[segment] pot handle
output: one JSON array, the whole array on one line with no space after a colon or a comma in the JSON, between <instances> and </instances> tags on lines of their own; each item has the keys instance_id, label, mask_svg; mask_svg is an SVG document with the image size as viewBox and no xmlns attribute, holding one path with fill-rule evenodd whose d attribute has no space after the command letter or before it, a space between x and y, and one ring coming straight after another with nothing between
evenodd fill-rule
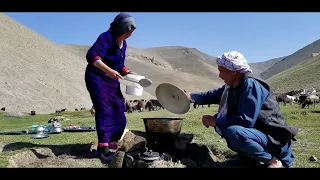
<instances>
[{"instance_id":1,"label":"pot handle","mask_svg":"<svg viewBox=\"0 0 320 180\"><path fill-rule=\"evenodd\" d=\"M133 162L134 162L134 158L130 155L126 154L126 157L130 158L132 161Z\"/></svg>"}]
</instances>

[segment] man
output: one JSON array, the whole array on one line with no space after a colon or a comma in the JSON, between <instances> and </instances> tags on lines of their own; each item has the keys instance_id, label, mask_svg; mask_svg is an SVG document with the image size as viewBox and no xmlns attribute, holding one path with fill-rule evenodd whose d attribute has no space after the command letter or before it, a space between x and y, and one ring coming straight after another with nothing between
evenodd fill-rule
<instances>
[{"instance_id":1,"label":"man","mask_svg":"<svg viewBox=\"0 0 320 180\"><path fill-rule=\"evenodd\" d=\"M227 52L217 58L216 61L218 65L219 77L226 83L222 87L205 92L199 92L187 93L187 96L198 104L219 104L219 108L218 113L213 116L209 115L204 115L201 120L206 127L212 126L219 135L226 139L229 148L239 154L239 157L243 157L267 164L269 168L291 167L292 163L295 158L292 151L292 145L291 140L295 140L294 137L297 133L297 128L292 126L288 126L284 117L281 112L275 97L271 91L267 83L260 79L253 77L252 71L245 58L241 53L234 51Z\"/></svg>"}]
</instances>

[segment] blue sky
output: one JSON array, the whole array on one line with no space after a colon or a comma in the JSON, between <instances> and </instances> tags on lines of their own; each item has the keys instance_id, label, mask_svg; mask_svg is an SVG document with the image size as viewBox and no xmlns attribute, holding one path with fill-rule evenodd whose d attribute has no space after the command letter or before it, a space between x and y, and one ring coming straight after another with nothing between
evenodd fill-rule
<instances>
[{"instance_id":1,"label":"blue sky","mask_svg":"<svg viewBox=\"0 0 320 180\"><path fill-rule=\"evenodd\" d=\"M242 52L249 62L259 62L291 54L310 43L320 39L320 13L213 13L149 13L136 13L129 13L134 17L138 27L131 37L127 40L128 44L137 48L145 48L161 46L185 46L197 49L207 54L214 56L220 55L224 52L235 50ZM105 31L109 28L109 24L118 13L117 12L91 13L87 12L79 13L31 13L6 13L5 14L52 41L61 44L69 44L90 45L95 41L99 34Z\"/></svg>"}]
</instances>

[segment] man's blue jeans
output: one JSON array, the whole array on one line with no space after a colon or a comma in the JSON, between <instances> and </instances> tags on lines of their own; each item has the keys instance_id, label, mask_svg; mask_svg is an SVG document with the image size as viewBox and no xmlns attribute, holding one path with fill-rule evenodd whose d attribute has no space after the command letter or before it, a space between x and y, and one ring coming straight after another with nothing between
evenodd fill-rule
<instances>
[{"instance_id":1,"label":"man's blue jeans","mask_svg":"<svg viewBox=\"0 0 320 180\"><path fill-rule=\"evenodd\" d=\"M278 158L282 162L283 166L288 168L292 166L292 162L293 162L295 158L292 151L292 146L291 142L289 142L281 148L281 153L276 154L278 147L270 143L266 135L260 131L254 128L247 128L240 126L234 125L236 126L231 126L224 131L224 136L230 149L236 152L250 157L266 164L268 164L270 160L274 157Z\"/></svg>"}]
</instances>

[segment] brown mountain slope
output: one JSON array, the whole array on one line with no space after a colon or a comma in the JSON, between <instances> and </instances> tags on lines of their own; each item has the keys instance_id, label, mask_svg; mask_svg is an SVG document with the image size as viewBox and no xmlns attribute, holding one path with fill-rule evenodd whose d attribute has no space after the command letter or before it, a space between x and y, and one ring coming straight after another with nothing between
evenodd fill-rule
<instances>
[{"instance_id":1,"label":"brown mountain slope","mask_svg":"<svg viewBox=\"0 0 320 180\"><path fill-rule=\"evenodd\" d=\"M267 79L273 76L300 63L309 58L310 58L320 52L320 40L318 40L300 49L294 53L288 56L274 64L274 65L260 74L260 75L263 79Z\"/></svg>"},{"instance_id":2,"label":"brown mountain slope","mask_svg":"<svg viewBox=\"0 0 320 180\"><path fill-rule=\"evenodd\" d=\"M249 63L250 66L253 72L256 76L260 76L261 73L267 70L273 66L274 64L278 62L284 58L286 57L278 57L280 58L276 58L269 60L261 62L253 63Z\"/></svg>"},{"instance_id":3,"label":"brown mountain slope","mask_svg":"<svg viewBox=\"0 0 320 180\"><path fill-rule=\"evenodd\" d=\"M160 55L155 52L151 51L146 51L143 49L139 49L129 46L127 55L126 64L129 68L139 74L151 79L154 83L149 87L145 88L144 90L154 96L156 87L161 83L166 82L174 84L189 91L200 91L215 88L222 85L222 81L216 75L209 79L205 77L195 75L190 73L182 72L172 69L173 65L166 59ZM68 45L59 45L66 49L84 57L89 47L90 46ZM153 63L148 60L154 57L161 63L167 65L163 66ZM124 81L124 80L120 82L124 84L128 82ZM180 59L181 62L185 59ZM134 95L132 98L136 98Z\"/></svg>"},{"instance_id":4,"label":"brown mountain slope","mask_svg":"<svg viewBox=\"0 0 320 180\"><path fill-rule=\"evenodd\" d=\"M158 55L154 53L150 52L146 52L146 51L135 48L131 46L128 46L127 48L127 52L126 56L129 57L133 58L131 59L136 59L144 61L148 63L151 63L155 65L164 67L170 69L172 69L171 65L163 59ZM87 52L90 47L91 46L86 46L70 44L60 44L59 46L67 50L76 54L82 58L85 58Z\"/></svg>"},{"instance_id":5,"label":"brown mountain slope","mask_svg":"<svg viewBox=\"0 0 320 180\"><path fill-rule=\"evenodd\" d=\"M88 107L92 105L88 98L88 94L85 88L84 80L84 71L85 63L78 57L66 51L42 36L29 29L5 15L1 13L0 16L0 66L1 70L0 83L2 84L0 90L0 107L6 107L6 111L22 111L29 112L34 109L37 112L54 112L55 110L64 108L73 109L77 107Z\"/></svg>"},{"instance_id":6,"label":"brown mountain slope","mask_svg":"<svg viewBox=\"0 0 320 180\"><path fill-rule=\"evenodd\" d=\"M149 87L144 89L148 92L154 95L155 95L155 90L157 86L161 83L167 82L183 88L188 91L203 91L211 89L216 88L222 85L222 81L220 80L215 80L214 78L210 79L192 74L168 69L160 67L145 63L142 61L132 59L128 58L126 63L128 67L130 67L140 74L149 78L153 81L153 84Z\"/></svg>"},{"instance_id":7,"label":"brown mountain slope","mask_svg":"<svg viewBox=\"0 0 320 180\"><path fill-rule=\"evenodd\" d=\"M50 113L65 108L72 110L76 108L84 107L88 108L92 106L89 94L86 89L85 85L84 76L85 68L87 63L78 48L85 50L85 47L77 46L71 50L62 47L52 42L5 15L0 14L0 77L0 81L1 85L0 90L0 107L6 107L6 111L30 112L34 110L38 113ZM155 97L145 92L141 98L153 98ZM137 97L126 96L130 99ZM124 84L121 88L124 90Z\"/></svg>"},{"instance_id":8,"label":"brown mountain slope","mask_svg":"<svg viewBox=\"0 0 320 180\"><path fill-rule=\"evenodd\" d=\"M182 72L186 72L189 73L203 77L216 80L218 73L217 66L215 61L215 57L212 57L194 48L191 48L179 46L166 46L164 47L156 47L152 48L144 49L145 51L152 52L158 54L169 63L170 63L173 68Z\"/></svg>"},{"instance_id":9,"label":"brown mountain slope","mask_svg":"<svg viewBox=\"0 0 320 180\"><path fill-rule=\"evenodd\" d=\"M274 91L279 92L288 92L294 90L311 88L313 87L319 90L320 86L320 56L314 56L316 57L309 58L306 60L296 65L277 74L273 76L268 79L267 80Z\"/></svg>"},{"instance_id":10,"label":"brown mountain slope","mask_svg":"<svg viewBox=\"0 0 320 180\"><path fill-rule=\"evenodd\" d=\"M5 15L0 13L0 55L0 82L2 85L0 89L1 107L6 107L6 111L16 111L29 112L34 109L37 113L50 113L65 108L71 110L82 107L91 107L91 101L85 86L84 75L86 64L85 56L88 46L68 45L58 45L54 43ZM152 79L154 83L151 87L146 88L142 97L129 96L124 93L126 81L123 81L121 88L127 99L147 99L154 98L154 92L157 85L163 82L169 82L181 87L189 91L196 91L212 89L222 85L222 81L216 76L207 79L206 76L197 76L189 73L173 70L173 64L168 60L156 53L139 49L130 46L128 49L127 65L133 70L140 74ZM204 62L204 66L210 66L206 70L210 73L208 69L215 71L214 65L209 65ZM205 62L211 57L205 57L200 61ZM191 72L201 72L202 68L199 71L195 70ZM196 55L194 59L199 59Z\"/></svg>"}]
</instances>

